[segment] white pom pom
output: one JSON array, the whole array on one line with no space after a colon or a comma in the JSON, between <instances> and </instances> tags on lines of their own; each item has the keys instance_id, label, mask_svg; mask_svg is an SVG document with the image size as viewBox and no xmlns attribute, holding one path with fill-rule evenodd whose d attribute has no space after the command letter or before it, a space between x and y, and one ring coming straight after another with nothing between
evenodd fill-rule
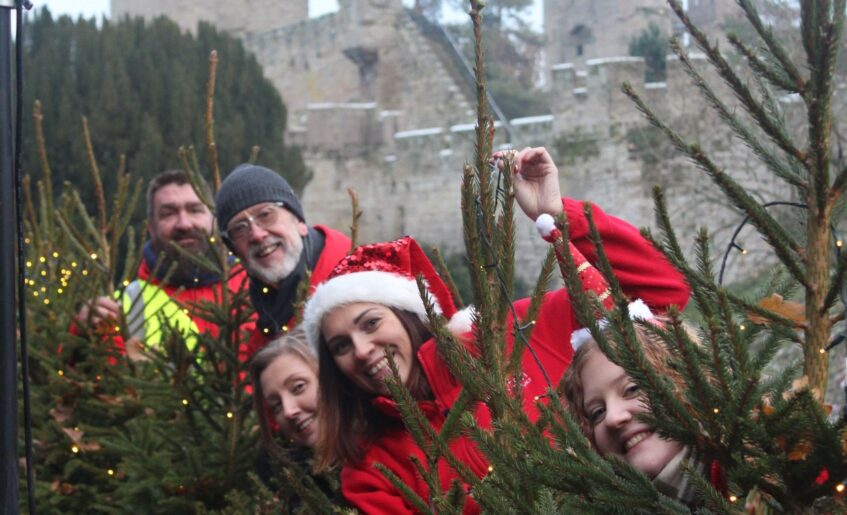
<instances>
[{"instance_id":1,"label":"white pom pom","mask_svg":"<svg viewBox=\"0 0 847 515\"><path fill-rule=\"evenodd\" d=\"M650 309L641 299L637 299L628 305L629 316L631 320L641 320L645 321L653 319L654 315Z\"/></svg>"},{"instance_id":2,"label":"white pom pom","mask_svg":"<svg viewBox=\"0 0 847 515\"><path fill-rule=\"evenodd\" d=\"M465 333L471 330L473 326L473 321L476 315L475 307L470 306L458 311L451 317L446 326L451 333L456 336L460 336Z\"/></svg>"},{"instance_id":3,"label":"white pom pom","mask_svg":"<svg viewBox=\"0 0 847 515\"><path fill-rule=\"evenodd\" d=\"M582 345L592 340L592 337L589 330L587 328L584 328L573 331L571 335L571 343L574 353L579 350Z\"/></svg>"},{"instance_id":4,"label":"white pom pom","mask_svg":"<svg viewBox=\"0 0 847 515\"><path fill-rule=\"evenodd\" d=\"M555 221L551 214L543 213L538 216L535 222L536 228L541 236L546 238L550 235L555 228Z\"/></svg>"}]
</instances>

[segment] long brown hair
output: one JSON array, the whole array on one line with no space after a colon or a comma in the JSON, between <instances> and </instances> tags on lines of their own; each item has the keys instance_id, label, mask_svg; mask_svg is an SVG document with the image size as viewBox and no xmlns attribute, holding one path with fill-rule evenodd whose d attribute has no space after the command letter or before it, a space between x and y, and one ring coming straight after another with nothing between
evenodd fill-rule
<instances>
[{"instance_id":1,"label":"long brown hair","mask_svg":"<svg viewBox=\"0 0 847 515\"><path fill-rule=\"evenodd\" d=\"M321 408L318 414L318 438L315 450L314 471L320 473L337 465L360 460L368 444L373 441L387 428L402 426L402 422L379 412L372 405L373 394L364 392L339 370L321 333L318 350L320 395L319 400ZM414 360L406 386L416 400L431 397L429 385L417 358L417 352L423 343L431 338L431 332L418 316L410 312L385 306L397 317L409 336L413 352Z\"/></svg>"},{"instance_id":2,"label":"long brown hair","mask_svg":"<svg viewBox=\"0 0 847 515\"><path fill-rule=\"evenodd\" d=\"M593 432L593 426L584 407L584 386L582 378L582 372L590 356L596 352L602 352L595 340L591 339L586 342L575 352L571 363L564 376L562 383L562 394L566 400L566 408L578 423L584 435L594 443ZM678 392L682 392L686 387L685 381L678 371L669 366L668 361L671 356L670 349L651 331L637 323L633 325L637 341L641 344L646 359L658 373L670 378ZM652 320L659 325L667 326L670 322L667 318L658 316ZM686 327L689 337L697 341L696 335Z\"/></svg>"},{"instance_id":3,"label":"long brown hair","mask_svg":"<svg viewBox=\"0 0 847 515\"><path fill-rule=\"evenodd\" d=\"M277 338L261 349L254 355L250 362L249 369L250 378L253 389L253 401L260 427L262 440L266 447L270 449L279 450L279 445L274 437L274 432L271 427L270 421L272 417L266 402L261 383L262 373L280 356L289 355L301 360L318 376L318 361L309 344L304 331L299 328L295 329Z\"/></svg>"}]
</instances>

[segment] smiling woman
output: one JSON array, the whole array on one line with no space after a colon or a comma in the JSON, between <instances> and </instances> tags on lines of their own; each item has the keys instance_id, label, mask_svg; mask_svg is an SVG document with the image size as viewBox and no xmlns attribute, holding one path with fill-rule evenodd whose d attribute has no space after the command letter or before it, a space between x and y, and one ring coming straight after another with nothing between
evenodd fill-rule
<instances>
[{"instance_id":1,"label":"smiling woman","mask_svg":"<svg viewBox=\"0 0 847 515\"><path fill-rule=\"evenodd\" d=\"M315 461L318 472L341 465L342 492L347 501L362 513L412 513L430 497L429 485L417 472L416 463L427 463L427 457L403 422L398 404L385 383L391 376L389 356L396 366L400 379L435 432L440 431L463 388L441 356L430 330L430 321L417 281L422 279L432 311L448 320L447 327L472 354L477 351L467 311L457 311L449 290L415 240L407 237L394 241L362 246L340 261L324 283L318 286L306 306L302 324L319 359L320 405ZM668 304L684 305L689 295L682 277L634 228L594 207L594 220L611 263L625 292L663 310ZM550 382L556 385L571 361L572 350L567 339L576 327L576 319L565 288L545 295L528 343L540 357L538 362L527 352L521 358L522 386L519 392L520 405L530 420L536 420ZM565 211L570 224L572 244L587 256L595 256L582 203L560 197L558 171L545 148L528 148L514 154L515 196L523 212L533 219L542 213L554 215ZM481 479L490 471L488 459L469 436L463 433L449 443L452 459L440 457L437 464L441 492L450 491L455 480L469 487L454 467L456 462ZM484 402L477 402L470 411L482 431L491 429L492 416ZM416 505L379 470L377 464L383 465L419 497ZM515 302L504 323L507 328L527 314L529 298ZM481 509L470 493L463 512L478 513ZM507 335L506 353L511 352L513 334Z\"/></svg>"},{"instance_id":2,"label":"smiling woman","mask_svg":"<svg viewBox=\"0 0 847 515\"><path fill-rule=\"evenodd\" d=\"M687 465L701 472L704 468L691 453L678 442L663 438L637 416L649 413L649 408L640 388L621 367L609 360L593 339L587 339L575 352L571 366L565 374L562 387L567 409L578 423L583 432L601 456L616 456L650 478L658 490L689 505L695 505L699 503L694 487L685 471ZM686 382L678 372L668 364L672 357L669 350L646 324L635 323L633 327L636 337L649 364L662 376L669 378L680 396L686 390ZM667 326L669 322L666 318L649 316L647 322L658 327ZM689 337L696 341L696 336L689 330ZM613 339L610 332L606 338Z\"/></svg>"}]
</instances>

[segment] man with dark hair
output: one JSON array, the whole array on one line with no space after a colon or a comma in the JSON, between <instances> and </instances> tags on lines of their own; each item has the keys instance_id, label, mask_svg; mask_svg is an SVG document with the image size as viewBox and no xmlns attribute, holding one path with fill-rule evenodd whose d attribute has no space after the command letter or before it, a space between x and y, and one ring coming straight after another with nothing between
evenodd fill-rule
<instances>
[{"instance_id":1,"label":"man with dark hair","mask_svg":"<svg viewBox=\"0 0 847 515\"><path fill-rule=\"evenodd\" d=\"M196 258L211 255L212 245L213 215L196 193L186 174L181 170L168 170L151 179L147 192L148 224L149 240L144 244L142 259L136 279L129 284L120 298L102 296L83 303L70 332L78 334L106 323L112 326L125 315L128 336L149 346L158 345L162 336L161 322L178 330L186 337L186 343L192 350L196 342L195 335L201 332L216 331L217 327L203 317L198 305L203 302L220 302L223 282L234 293L246 287L247 279L243 268L237 265L230 269L230 276L225 282L215 273L199 264ZM201 192L208 200L212 193L206 184L201 184ZM120 350L124 352L124 341L119 335L113 339Z\"/></svg>"},{"instance_id":2,"label":"man with dark hair","mask_svg":"<svg viewBox=\"0 0 847 515\"><path fill-rule=\"evenodd\" d=\"M273 170L250 164L242 164L230 173L223 182L216 196L216 213L218 225L225 243L241 261L250 278L250 297L258 316L256 328L246 347L242 349L242 358L248 358L275 337L289 330L294 322L298 287L309 270L311 287L323 281L336 264L350 251L351 240L341 233L322 225L308 226L299 199L285 179Z\"/></svg>"}]
</instances>

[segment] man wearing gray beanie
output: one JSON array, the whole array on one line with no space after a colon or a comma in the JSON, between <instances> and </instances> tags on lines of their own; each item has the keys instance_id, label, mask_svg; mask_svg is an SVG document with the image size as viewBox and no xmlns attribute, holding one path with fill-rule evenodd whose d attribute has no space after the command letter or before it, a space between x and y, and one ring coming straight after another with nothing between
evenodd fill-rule
<instances>
[{"instance_id":1,"label":"man wearing gray beanie","mask_svg":"<svg viewBox=\"0 0 847 515\"><path fill-rule=\"evenodd\" d=\"M297 290L307 271L311 271L310 282L313 287L324 280L335 266L349 251L351 242L343 233L321 225L308 226L298 197L285 179L269 168L251 164L242 164L235 168L224 180L216 196L216 214L218 226L224 241L229 248L242 262L250 279L250 297L258 316L257 326L248 343L243 357L248 358L274 338L289 330L294 319Z\"/></svg>"}]
</instances>

